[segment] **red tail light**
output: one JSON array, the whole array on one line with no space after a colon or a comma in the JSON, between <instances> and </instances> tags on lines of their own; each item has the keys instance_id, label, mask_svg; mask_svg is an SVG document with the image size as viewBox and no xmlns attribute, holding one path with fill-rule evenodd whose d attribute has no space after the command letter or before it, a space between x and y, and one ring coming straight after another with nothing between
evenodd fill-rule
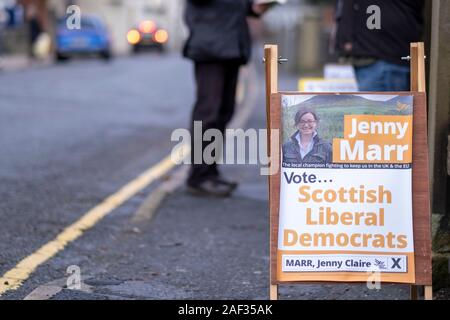
<instances>
[{"instance_id":1,"label":"red tail light","mask_svg":"<svg viewBox=\"0 0 450 320\"><path fill-rule=\"evenodd\" d=\"M169 37L167 30L161 29L157 31L154 36L154 40L158 43L162 44L167 42Z\"/></svg>"}]
</instances>

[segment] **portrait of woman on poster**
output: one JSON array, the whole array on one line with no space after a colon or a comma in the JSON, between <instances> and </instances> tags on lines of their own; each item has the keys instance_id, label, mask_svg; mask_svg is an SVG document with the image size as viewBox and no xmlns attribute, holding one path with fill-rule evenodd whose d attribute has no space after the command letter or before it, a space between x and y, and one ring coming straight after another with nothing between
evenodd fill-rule
<instances>
[{"instance_id":1,"label":"portrait of woman on poster","mask_svg":"<svg viewBox=\"0 0 450 320\"><path fill-rule=\"evenodd\" d=\"M283 152L283 162L290 163L326 164L332 162L332 147L331 143L321 138L318 133L318 129L320 120L314 110L307 108L300 108L295 116L295 122L296 132L290 137L289 141L284 144L282 148Z\"/></svg>"}]
</instances>

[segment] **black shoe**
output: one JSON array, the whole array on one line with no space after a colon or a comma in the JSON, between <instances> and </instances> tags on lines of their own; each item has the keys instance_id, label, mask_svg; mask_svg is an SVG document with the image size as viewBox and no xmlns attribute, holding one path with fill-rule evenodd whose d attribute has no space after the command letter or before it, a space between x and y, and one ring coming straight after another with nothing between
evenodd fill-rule
<instances>
[{"instance_id":1,"label":"black shoe","mask_svg":"<svg viewBox=\"0 0 450 320\"><path fill-rule=\"evenodd\" d=\"M233 190L229 185L223 184L211 179L209 179L197 185L193 185L187 184L187 190L190 194L198 196L213 197L229 197Z\"/></svg>"},{"instance_id":2,"label":"black shoe","mask_svg":"<svg viewBox=\"0 0 450 320\"><path fill-rule=\"evenodd\" d=\"M238 187L238 183L234 181L229 181L220 176L218 176L213 178L212 178L216 183L228 186L233 190L234 190Z\"/></svg>"}]
</instances>

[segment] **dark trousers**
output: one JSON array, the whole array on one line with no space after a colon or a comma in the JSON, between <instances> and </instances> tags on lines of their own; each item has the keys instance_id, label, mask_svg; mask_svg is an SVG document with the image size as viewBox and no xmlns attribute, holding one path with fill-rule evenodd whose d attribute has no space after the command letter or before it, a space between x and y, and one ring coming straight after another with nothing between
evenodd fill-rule
<instances>
[{"instance_id":1,"label":"dark trousers","mask_svg":"<svg viewBox=\"0 0 450 320\"><path fill-rule=\"evenodd\" d=\"M197 185L208 179L219 176L216 162L212 164L206 164L201 158L201 163L194 164L194 145L202 145L202 152L208 144L212 143L212 141L203 142L201 137L194 137L194 121L202 121L202 137L204 132L209 129L218 129L224 135L226 126L231 119L233 115L235 107L235 100L240 62L229 61L221 62L195 63L195 76L197 88L196 95L196 101L193 109L191 121L191 168L188 180L188 184L193 185Z\"/></svg>"}]
</instances>

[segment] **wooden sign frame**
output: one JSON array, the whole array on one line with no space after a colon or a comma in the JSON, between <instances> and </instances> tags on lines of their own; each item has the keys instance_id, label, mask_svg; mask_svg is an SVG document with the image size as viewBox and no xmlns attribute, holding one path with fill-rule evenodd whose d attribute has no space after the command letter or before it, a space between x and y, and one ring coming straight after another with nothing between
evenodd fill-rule
<instances>
[{"instance_id":1,"label":"wooden sign frame","mask_svg":"<svg viewBox=\"0 0 450 320\"><path fill-rule=\"evenodd\" d=\"M413 157L412 172L413 226L415 261L415 283L411 285L411 299L418 299L418 286L424 286L424 300L432 300L431 224L430 207L428 146L427 135L427 116L424 43L411 43L411 92L385 92L381 94L414 95L413 132ZM268 134L270 138L270 129L281 129L281 102L281 95L298 94L297 92L278 92L278 49L276 45L266 45L264 54L266 83L266 109ZM304 284L309 282L298 281L294 282L282 282L277 280L277 263L280 191L280 169L276 174L269 176L270 242L270 300L278 300L278 286L282 284ZM268 138L268 152L270 158L272 154L274 143ZM281 150L279 150L277 159L281 159ZM278 138L281 142L281 130ZM331 282L313 282L322 284ZM321 93L325 95L334 93Z\"/></svg>"}]
</instances>

